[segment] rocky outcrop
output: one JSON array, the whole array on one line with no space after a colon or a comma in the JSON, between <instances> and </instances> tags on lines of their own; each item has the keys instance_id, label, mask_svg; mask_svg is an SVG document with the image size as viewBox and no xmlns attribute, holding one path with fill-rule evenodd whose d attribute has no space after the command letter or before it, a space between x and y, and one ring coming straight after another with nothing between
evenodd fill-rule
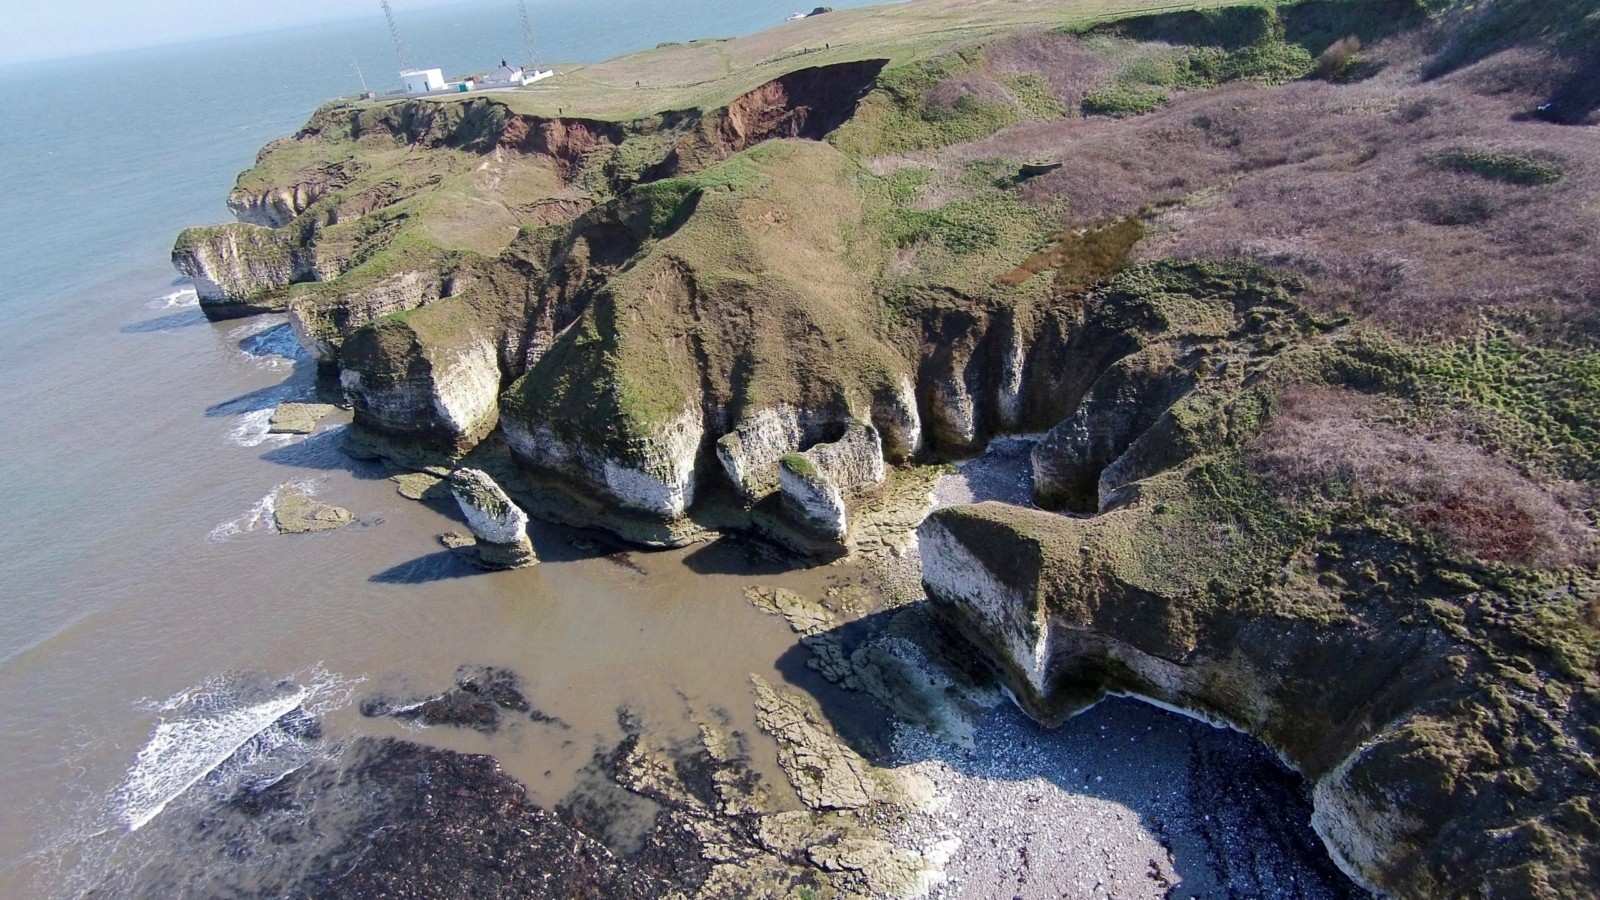
<instances>
[{"instance_id":1,"label":"rocky outcrop","mask_svg":"<svg viewBox=\"0 0 1600 900\"><path fill-rule=\"evenodd\" d=\"M245 224L233 224L185 230L179 237L172 252L172 262L177 269L193 281L202 306L209 315L246 315L282 308L282 299L270 295L293 283L316 280L318 274L310 256L286 232Z\"/></svg>"},{"instance_id":2,"label":"rocky outcrop","mask_svg":"<svg viewBox=\"0 0 1600 900\"><path fill-rule=\"evenodd\" d=\"M1118 487L1133 479L1123 475L1124 466L1116 466L1133 443L1151 428L1168 408L1195 384L1190 368L1174 361L1170 346L1158 344L1119 360L1096 380L1074 414L1052 429L1035 446L1032 454L1036 502L1043 507L1083 513L1097 513Z\"/></svg>"},{"instance_id":3,"label":"rocky outcrop","mask_svg":"<svg viewBox=\"0 0 1600 900\"><path fill-rule=\"evenodd\" d=\"M868 806L880 790L870 775L867 763L834 735L811 705L791 691L776 689L759 676L751 675L755 696L757 719L762 728L774 736L779 744L779 761L804 803L815 809L852 809Z\"/></svg>"},{"instance_id":4,"label":"rocky outcrop","mask_svg":"<svg viewBox=\"0 0 1600 900\"><path fill-rule=\"evenodd\" d=\"M779 483L784 513L801 530L829 539L842 541L848 535L850 507L848 502L867 488L881 484L885 476L882 442L875 427L851 422L838 440L816 444L806 452L782 456L779 467Z\"/></svg>"},{"instance_id":5,"label":"rocky outcrop","mask_svg":"<svg viewBox=\"0 0 1600 900\"><path fill-rule=\"evenodd\" d=\"M490 475L480 470L461 467L450 474L449 480L451 491L476 540L474 561L484 568L497 569L519 568L538 564L538 559L527 533L528 515L516 506Z\"/></svg>"},{"instance_id":6,"label":"rocky outcrop","mask_svg":"<svg viewBox=\"0 0 1600 900\"><path fill-rule=\"evenodd\" d=\"M324 196L327 191L326 184L300 183L295 185L258 191L237 188L230 193L227 203L229 210L240 223L270 228L282 228L290 223Z\"/></svg>"},{"instance_id":7,"label":"rocky outcrop","mask_svg":"<svg viewBox=\"0 0 1600 900\"><path fill-rule=\"evenodd\" d=\"M323 366L336 364L340 347L354 331L386 315L412 310L439 299L442 294L441 278L437 272L410 270L381 276L359 284L346 284L347 279L338 281L321 290L292 298L286 305L289 321L299 342Z\"/></svg>"},{"instance_id":8,"label":"rocky outcrop","mask_svg":"<svg viewBox=\"0 0 1600 900\"><path fill-rule=\"evenodd\" d=\"M582 489L600 493L622 511L666 519L682 518L694 501L699 479L697 461L705 430L698 410L688 409L653 432L639 437L618 453L597 450L565 438L549 426L510 420L503 423L506 439L518 461L539 472L559 477Z\"/></svg>"},{"instance_id":9,"label":"rocky outcrop","mask_svg":"<svg viewBox=\"0 0 1600 900\"><path fill-rule=\"evenodd\" d=\"M1416 897L1482 892L1558 896L1592 860L1600 827L1588 802L1600 785L1600 772L1583 759L1576 736L1598 718L1586 703L1507 693L1506 670L1466 630L1444 631L1413 611L1438 602L1420 596L1407 603L1378 592L1339 615L1289 608L1265 617L1238 600L1202 599L1205 580L1249 547L1220 546L1182 562L1194 572L1164 574L1173 510L1154 503L1123 508L1096 519L1074 519L994 504L940 510L919 531L925 587L938 608L993 662L1019 706L1044 723L1057 723L1110 692L1131 694L1257 735L1314 784L1314 825L1345 872L1378 891ZM1529 744L1490 750L1482 736L1520 728ZM1527 869L1528 853L1538 854L1542 867Z\"/></svg>"},{"instance_id":10,"label":"rocky outcrop","mask_svg":"<svg viewBox=\"0 0 1600 900\"><path fill-rule=\"evenodd\" d=\"M492 431L497 421L501 375L491 331L477 320L470 307L453 299L420 309L405 317L390 317L359 329L342 348L340 384L354 411L352 439L367 442L374 454L416 458L431 453L458 457Z\"/></svg>"},{"instance_id":11,"label":"rocky outcrop","mask_svg":"<svg viewBox=\"0 0 1600 900\"><path fill-rule=\"evenodd\" d=\"M871 409L871 419L883 442L885 456L890 462L903 463L911 461L924 449L923 428L917 405L915 389L909 374L900 374L894 388L880 391L873 401Z\"/></svg>"},{"instance_id":12,"label":"rocky outcrop","mask_svg":"<svg viewBox=\"0 0 1600 900\"><path fill-rule=\"evenodd\" d=\"M274 411L269 423L268 432L272 434L288 434L307 435L314 432L319 421L334 412L335 407L329 404L286 402L279 405Z\"/></svg>"},{"instance_id":13,"label":"rocky outcrop","mask_svg":"<svg viewBox=\"0 0 1600 900\"><path fill-rule=\"evenodd\" d=\"M273 496L272 508L275 528L281 534L300 534L336 530L351 524L355 518L350 511L318 501L304 486L289 484L279 488Z\"/></svg>"}]
</instances>

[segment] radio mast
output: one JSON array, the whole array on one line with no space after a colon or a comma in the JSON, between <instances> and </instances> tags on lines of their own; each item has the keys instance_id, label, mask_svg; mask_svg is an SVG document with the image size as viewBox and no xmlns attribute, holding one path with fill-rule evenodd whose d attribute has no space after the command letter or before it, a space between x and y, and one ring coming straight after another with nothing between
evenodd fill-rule
<instances>
[{"instance_id":1,"label":"radio mast","mask_svg":"<svg viewBox=\"0 0 1600 900\"><path fill-rule=\"evenodd\" d=\"M527 7L526 0L518 0L520 20L528 56L528 61L531 68L536 72L538 65L538 56L535 48L534 35Z\"/></svg>"},{"instance_id":2,"label":"radio mast","mask_svg":"<svg viewBox=\"0 0 1600 900\"><path fill-rule=\"evenodd\" d=\"M381 0L381 5L386 17L401 71L407 71L410 67L407 61L403 43L394 16L389 0Z\"/></svg>"}]
</instances>

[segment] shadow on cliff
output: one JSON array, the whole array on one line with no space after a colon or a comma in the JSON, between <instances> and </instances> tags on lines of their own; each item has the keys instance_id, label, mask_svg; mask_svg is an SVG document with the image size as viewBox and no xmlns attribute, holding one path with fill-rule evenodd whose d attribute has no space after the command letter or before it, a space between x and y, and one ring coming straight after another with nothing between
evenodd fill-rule
<instances>
[{"instance_id":1,"label":"shadow on cliff","mask_svg":"<svg viewBox=\"0 0 1600 900\"><path fill-rule=\"evenodd\" d=\"M798 642L776 662L787 682L810 693L839 737L867 759L890 768L928 761L942 763L967 778L1036 784L1024 804L1045 801L1043 783L1073 796L1114 805L1127 813L1094 809L1079 821L1039 824L1034 844L1076 840L1078 828L1114 828L1106 815L1132 816L1169 851L1171 866L1153 864L1144 875L1157 884L1174 875L1170 895L1328 900L1368 896L1338 870L1310 826L1311 806L1308 784L1257 741L1245 735L1199 722L1130 698L1111 697L1053 730L1039 726L1007 700L989 709L962 699L962 688L945 687L949 708L973 726L971 748L919 733L890 750L897 722L893 713L864 691L846 690L826 680L809 665L815 656L808 645ZM953 682L996 691L994 679L961 640L950 633L925 602L871 615L821 634L848 658L887 633L910 641ZM1046 810L1019 804L1019 808L981 810L998 817L1039 815ZM1027 878L1028 848L1011 851L1024 862L1018 877ZM1121 879L1140 873L1118 872Z\"/></svg>"}]
</instances>

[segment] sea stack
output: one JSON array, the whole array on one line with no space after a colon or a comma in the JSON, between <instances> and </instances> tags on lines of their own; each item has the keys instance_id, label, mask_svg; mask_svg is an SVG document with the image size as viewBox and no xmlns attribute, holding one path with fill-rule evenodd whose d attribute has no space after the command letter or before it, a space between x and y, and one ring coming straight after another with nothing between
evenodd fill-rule
<instances>
[{"instance_id":1,"label":"sea stack","mask_svg":"<svg viewBox=\"0 0 1600 900\"><path fill-rule=\"evenodd\" d=\"M519 568L536 565L539 561L526 531L529 516L515 505L491 476L481 470L462 468L452 472L449 479L451 490L477 542L468 558L480 567L494 570Z\"/></svg>"}]
</instances>

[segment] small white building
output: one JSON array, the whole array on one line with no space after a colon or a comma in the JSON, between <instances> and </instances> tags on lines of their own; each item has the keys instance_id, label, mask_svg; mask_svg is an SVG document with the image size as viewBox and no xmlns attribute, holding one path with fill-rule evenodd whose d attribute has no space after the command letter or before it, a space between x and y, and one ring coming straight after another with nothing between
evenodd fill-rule
<instances>
[{"instance_id":1,"label":"small white building","mask_svg":"<svg viewBox=\"0 0 1600 900\"><path fill-rule=\"evenodd\" d=\"M486 88L513 86L520 87L526 83L523 69L503 62L500 67L486 74L483 83Z\"/></svg>"},{"instance_id":2,"label":"small white building","mask_svg":"<svg viewBox=\"0 0 1600 900\"><path fill-rule=\"evenodd\" d=\"M501 66L486 75L483 82L485 88L521 87L552 76L554 71L548 69L540 70L529 70L502 62Z\"/></svg>"},{"instance_id":3,"label":"small white building","mask_svg":"<svg viewBox=\"0 0 1600 900\"><path fill-rule=\"evenodd\" d=\"M443 90L447 87L441 69L437 68L405 70L400 73L406 94L424 94Z\"/></svg>"}]
</instances>

